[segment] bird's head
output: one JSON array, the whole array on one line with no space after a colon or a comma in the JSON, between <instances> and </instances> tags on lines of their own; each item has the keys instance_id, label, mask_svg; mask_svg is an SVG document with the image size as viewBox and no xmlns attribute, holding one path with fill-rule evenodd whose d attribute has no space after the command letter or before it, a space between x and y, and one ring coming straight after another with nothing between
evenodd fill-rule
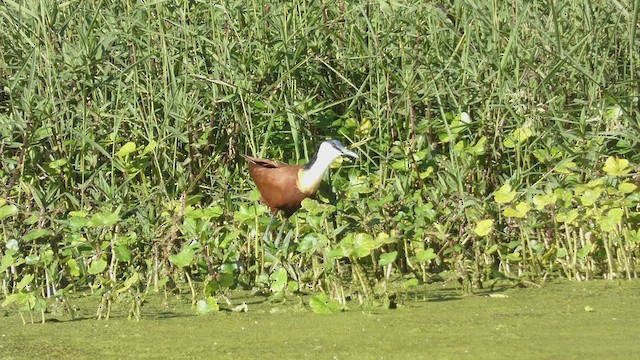
<instances>
[{"instance_id":1,"label":"bird's head","mask_svg":"<svg viewBox=\"0 0 640 360\"><path fill-rule=\"evenodd\" d=\"M343 144L340 141L331 139L324 141L320 146L317 155L318 158L322 158L331 159L330 162L341 156L349 156L354 158L358 158L358 155L354 152L345 148Z\"/></svg>"}]
</instances>

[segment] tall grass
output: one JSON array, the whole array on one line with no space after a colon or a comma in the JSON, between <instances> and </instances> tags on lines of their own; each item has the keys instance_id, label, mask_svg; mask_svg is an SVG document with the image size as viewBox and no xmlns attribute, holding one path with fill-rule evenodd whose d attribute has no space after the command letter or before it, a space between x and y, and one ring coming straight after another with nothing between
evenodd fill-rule
<instances>
[{"instance_id":1,"label":"tall grass","mask_svg":"<svg viewBox=\"0 0 640 360\"><path fill-rule=\"evenodd\" d=\"M278 294L310 287L342 299L350 292L370 295L393 274L425 280L435 277L460 280L470 288L501 276L591 278L636 277L638 246L638 172L640 128L638 109L638 2L536 2L455 1L438 3L317 1L300 3L255 1L179 2L8 0L0 8L1 48L0 152L2 277L4 295L38 296L91 284L107 304L117 294L145 294L148 289L165 289L185 278L196 297L234 286L260 287ZM329 178L332 189L319 197L338 208L307 205L293 221L295 227L280 248L268 248L258 240L268 220L240 155L246 153L298 163L311 158L315 145L327 137L341 138L363 156L356 164L342 163ZM359 278L356 289L344 289L344 278ZM583 199L595 190L593 202Z\"/></svg>"}]
</instances>

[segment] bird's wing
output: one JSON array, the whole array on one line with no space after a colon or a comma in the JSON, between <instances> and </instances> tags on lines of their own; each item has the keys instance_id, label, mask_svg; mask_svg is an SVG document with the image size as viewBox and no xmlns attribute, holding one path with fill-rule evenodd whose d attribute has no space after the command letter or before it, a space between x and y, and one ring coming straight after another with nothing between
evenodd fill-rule
<instances>
[{"instance_id":1,"label":"bird's wing","mask_svg":"<svg viewBox=\"0 0 640 360\"><path fill-rule=\"evenodd\" d=\"M266 159L258 158L246 155L242 156L249 162L258 166L265 168L278 168L288 165L286 164Z\"/></svg>"}]
</instances>

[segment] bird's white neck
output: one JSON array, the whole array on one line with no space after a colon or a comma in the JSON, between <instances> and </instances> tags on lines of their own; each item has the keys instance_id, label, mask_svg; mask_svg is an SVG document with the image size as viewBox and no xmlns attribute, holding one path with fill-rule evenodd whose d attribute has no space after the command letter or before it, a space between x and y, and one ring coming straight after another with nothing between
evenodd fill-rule
<instances>
[{"instance_id":1,"label":"bird's white neck","mask_svg":"<svg viewBox=\"0 0 640 360\"><path fill-rule=\"evenodd\" d=\"M321 148L314 162L307 168L303 168L298 175L297 186L300 191L306 194L313 194L319 187L324 174L334 160L341 155L340 153L331 151L327 152L323 152Z\"/></svg>"}]
</instances>

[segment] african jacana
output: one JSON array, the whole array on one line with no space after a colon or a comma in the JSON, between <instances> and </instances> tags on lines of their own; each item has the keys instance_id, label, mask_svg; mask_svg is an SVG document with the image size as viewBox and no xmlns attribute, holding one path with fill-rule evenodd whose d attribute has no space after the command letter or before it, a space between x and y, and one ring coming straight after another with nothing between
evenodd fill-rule
<instances>
[{"instance_id":1,"label":"african jacana","mask_svg":"<svg viewBox=\"0 0 640 360\"><path fill-rule=\"evenodd\" d=\"M334 160L343 155L359 158L357 154L345 148L339 140L328 140L322 142L315 157L306 165L292 165L244 155L249 165L249 172L261 195L261 200L270 208L272 215L272 220L269 224L263 238L266 240L272 223L278 211L283 211L285 219L276 239L280 238L285 225L289 217L301 207L302 199L314 197L324 174Z\"/></svg>"}]
</instances>

